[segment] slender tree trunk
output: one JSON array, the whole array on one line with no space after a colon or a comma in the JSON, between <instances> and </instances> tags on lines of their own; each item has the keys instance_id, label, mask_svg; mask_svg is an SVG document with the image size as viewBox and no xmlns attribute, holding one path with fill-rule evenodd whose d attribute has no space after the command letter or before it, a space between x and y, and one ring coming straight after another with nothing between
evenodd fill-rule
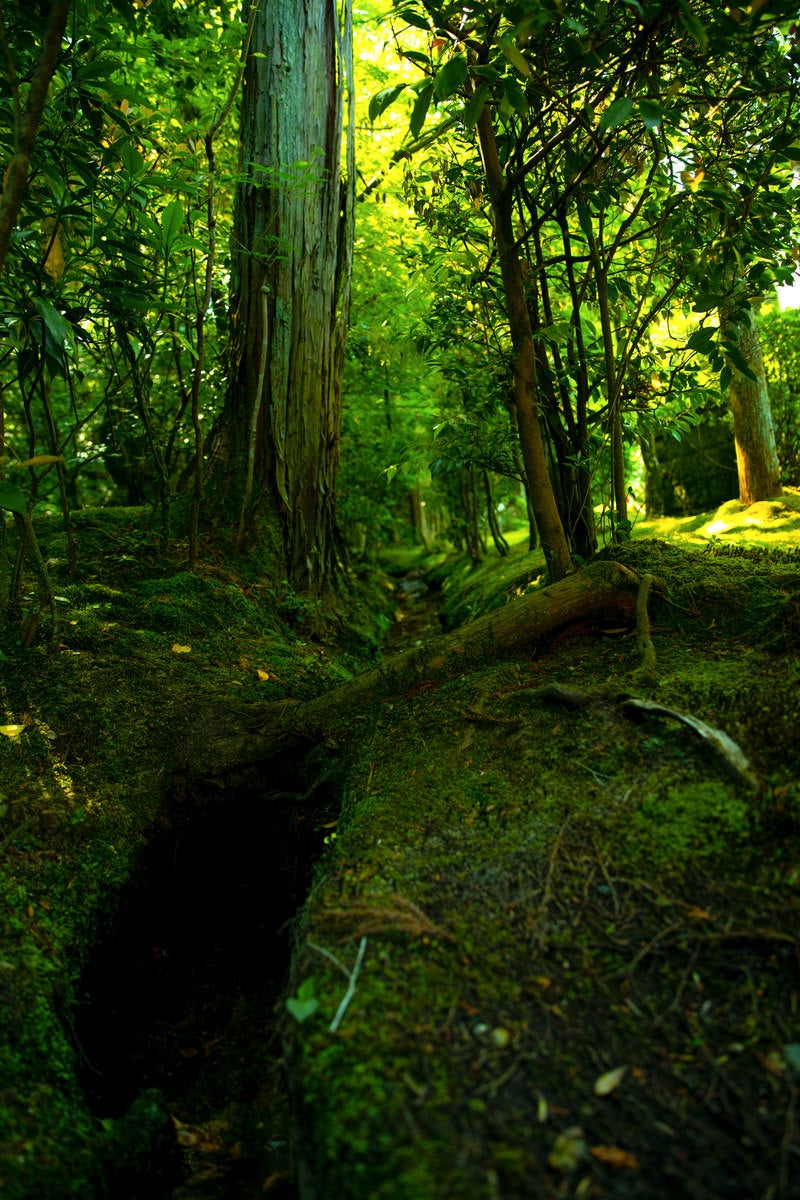
<instances>
[{"instance_id":1,"label":"slender tree trunk","mask_svg":"<svg viewBox=\"0 0 800 1200\"><path fill-rule=\"evenodd\" d=\"M341 416L341 373L348 316L353 232L352 42L349 0L269 0L258 12L245 74L241 119L243 177L236 194L233 249L232 356L225 410L217 440L216 494L244 500L251 418L257 409L251 510L277 510L282 523L288 576L296 588L321 594L333 581L340 561L340 542L336 523L335 500ZM347 160L342 183L342 131L348 117ZM260 394L259 365L267 363Z\"/></svg>"},{"instance_id":2,"label":"slender tree trunk","mask_svg":"<svg viewBox=\"0 0 800 1200\"><path fill-rule=\"evenodd\" d=\"M755 378L749 379L732 365L729 398L733 417L739 484L740 501L744 506L781 494L780 475L768 389L755 315L752 308L743 313L738 311L735 319L720 311L721 338L735 343Z\"/></svg>"},{"instance_id":3,"label":"slender tree trunk","mask_svg":"<svg viewBox=\"0 0 800 1200\"><path fill-rule=\"evenodd\" d=\"M0 203L0 273L4 266L12 233L15 227L28 177L35 138L45 105L48 89L58 61L69 9L69 0L53 0L47 29L37 65L34 72L24 112L19 109L20 96L11 58L13 47L7 46L4 31L3 39L9 76L8 81L17 111L15 134L15 152L6 172Z\"/></svg>"},{"instance_id":4,"label":"slender tree trunk","mask_svg":"<svg viewBox=\"0 0 800 1200\"><path fill-rule=\"evenodd\" d=\"M549 476L544 445L540 427L536 383L535 351L520 259L513 234L511 196L506 187L490 112L485 105L477 123L478 140L494 219L494 231L502 277L514 354L514 390L516 414L528 491L551 580L560 580L572 570L571 556Z\"/></svg>"},{"instance_id":5,"label":"slender tree trunk","mask_svg":"<svg viewBox=\"0 0 800 1200\"><path fill-rule=\"evenodd\" d=\"M645 469L645 505L646 515L651 518L663 516L665 508L664 499L664 480L662 467L659 459L655 436L652 430L649 430L640 437L640 448Z\"/></svg>"}]
</instances>

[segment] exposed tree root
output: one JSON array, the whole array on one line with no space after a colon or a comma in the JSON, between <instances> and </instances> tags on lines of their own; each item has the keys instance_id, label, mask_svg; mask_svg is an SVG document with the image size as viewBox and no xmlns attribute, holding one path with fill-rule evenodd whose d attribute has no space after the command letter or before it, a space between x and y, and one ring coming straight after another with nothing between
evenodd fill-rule
<instances>
[{"instance_id":1,"label":"exposed tree root","mask_svg":"<svg viewBox=\"0 0 800 1200\"><path fill-rule=\"evenodd\" d=\"M636 615L637 647L642 657L641 670L646 677L654 677L656 673L656 652L652 641L650 621L648 613L648 603L652 587L658 583L652 574L646 574L641 578L636 605Z\"/></svg>"},{"instance_id":2,"label":"exposed tree root","mask_svg":"<svg viewBox=\"0 0 800 1200\"><path fill-rule=\"evenodd\" d=\"M344 684L304 703L289 700L222 713L218 709L197 721L185 753L184 769L187 775L210 782L236 772L256 768L274 757L329 738L347 737L348 729L367 706L386 697L406 695L427 682L450 679L479 665L513 655L568 624L588 618L634 621L642 588L638 575L614 561L596 563L552 585L536 590L449 633L432 638L422 646L402 651Z\"/></svg>"}]
</instances>

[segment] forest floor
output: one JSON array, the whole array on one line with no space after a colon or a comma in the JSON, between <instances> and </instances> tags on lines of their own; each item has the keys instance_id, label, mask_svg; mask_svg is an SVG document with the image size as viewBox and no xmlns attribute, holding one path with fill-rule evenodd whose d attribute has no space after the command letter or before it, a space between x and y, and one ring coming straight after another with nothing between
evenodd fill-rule
<instances>
[{"instance_id":1,"label":"forest floor","mask_svg":"<svg viewBox=\"0 0 800 1200\"><path fill-rule=\"evenodd\" d=\"M472 570L464 563L390 555L395 587L371 574L348 642L326 647L313 639L314 616L298 597L263 584L263 563L237 564L210 555L195 576L164 558L132 512L80 517L78 578L67 574L61 532L39 531L59 595L58 653L42 643L22 652L9 629L2 639L0 909L0 1193L9 1197L115 1196L204 1200L253 1196L409 1200L584 1197L788 1198L800 1193L800 920L800 558L800 495L779 502L641 528L613 558L665 580L669 595L650 600L657 670L643 674L633 631L626 623L574 623L517 654L342 714L341 735L224 786L187 780L181 753L200 720L284 697L313 698L375 659L374 629L390 630L385 654L470 619L536 585L542 563L520 551ZM663 712L636 712L631 697L688 715L734 739L751 763L743 777L720 744Z\"/></svg>"}]
</instances>

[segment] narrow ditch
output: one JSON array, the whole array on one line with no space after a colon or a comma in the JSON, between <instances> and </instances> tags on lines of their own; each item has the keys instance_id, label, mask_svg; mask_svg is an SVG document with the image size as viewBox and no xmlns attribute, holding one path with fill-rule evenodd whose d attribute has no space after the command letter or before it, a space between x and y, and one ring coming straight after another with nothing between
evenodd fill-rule
<instances>
[{"instance_id":1,"label":"narrow ditch","mask_svg":"<svg viewBox=\"0 0 800 1200\"><path fill-rule=\"evenodd\" d=\"M322 850L325 827L338 813L338 794L330 781L309 786L302 776L309 764L270 767L269 790L248 785L229 792L175 794L122 899L113 925L81 982L83 999L74 1028L83 1063L81 1083L91 1108L111 1132L105 1172L107 1194L129 1200L224 1200L267 1195L274 1200L293 1200L298 1195L293 1175L285 1081L282 1073L279 1026L292 943L292 921L308 895L313 868Z\"/></svg>"}]
</instances>

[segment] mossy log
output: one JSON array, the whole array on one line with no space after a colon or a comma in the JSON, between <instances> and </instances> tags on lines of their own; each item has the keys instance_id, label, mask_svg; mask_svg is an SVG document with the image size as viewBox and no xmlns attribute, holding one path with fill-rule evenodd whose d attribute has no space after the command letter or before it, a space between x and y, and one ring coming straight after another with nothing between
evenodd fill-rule
<instances>
[{"instance_id":1,"label":"mossy log","mask_svg":"<svg viewBox=\"0 0 800 1200\"><path fill-rule=\"evenodd\" d=\"M342 738L351 724L372 702L403 695L425 683L450 679L485 662L509 656L575 621L608 618L635 621L640 578L619 562L598 562L552 585L531 592L451 632L431 638L422 645L401 651L350 680L305 703L289 699L221 714L218 707L208 721L200 713L186 748L184 770L188 778L209 782L258 767L274 758L328 738Z\"/></svg>"}]
</instances>

